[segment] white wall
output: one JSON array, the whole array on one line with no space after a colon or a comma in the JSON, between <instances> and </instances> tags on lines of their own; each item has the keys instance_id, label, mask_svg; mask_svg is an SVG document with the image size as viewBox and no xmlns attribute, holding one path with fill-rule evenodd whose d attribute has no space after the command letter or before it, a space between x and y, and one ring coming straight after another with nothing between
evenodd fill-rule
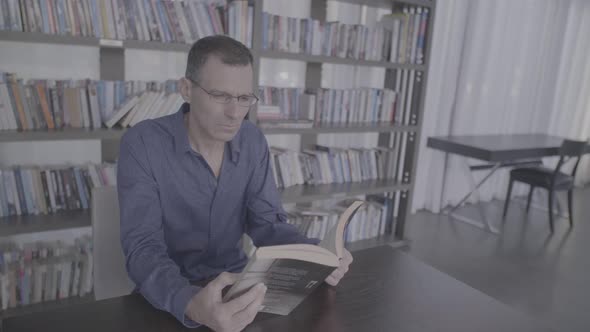
<instances>
[{"instance_id":1,"label":"white wall","mask_svg":"<svg viewBox=\"0 0 590 332\"><path fill-rule=\"evenodd\" d=\"M0 144L0 165L4 167L16 165L60 165L68 163L74 164L97 163L101 163L101 148L100 141L96 140L82 141L50 141L28 142L13 142Z\"/></svg>"},{"instance_id":2,"label":"white wall","mask_svg":"<svg viewBox=\"0 0 590 332\"><path fill-rule=\"evenodd\" d=\"M85 235L91 235L91 227L81 227L79 228L74 228L63 230L43 232L31 233L15 235L10 237L0 237L0 243L4 243L8 242L20 244L39 242L45 242L62 241L66 245L72 245L76 239Z\"/></svg>"},{"instance_id":3,"label":"white wall","mask_svg":"<svg viewBox=\"0 0 590 332\"><path fill-rule=\"evenodd\" d=\"M130 80L157 81L173 79L178 79L184 76L187 58L187 52L165 51L147 50L127 49L125 52L125 79Z\"/></svg>"},{"instance_id":4,"label":"white wall","mask_svg":"<svg viewBox=\"0 0 590 332\"><path fill-rule=\"evenodd\" d=\"M99 47L30 43L0 41L0 71L11 72L17 72L19 78L27 79L31 78L66 79L99 79Z\"/></svg>"}]
</instances>

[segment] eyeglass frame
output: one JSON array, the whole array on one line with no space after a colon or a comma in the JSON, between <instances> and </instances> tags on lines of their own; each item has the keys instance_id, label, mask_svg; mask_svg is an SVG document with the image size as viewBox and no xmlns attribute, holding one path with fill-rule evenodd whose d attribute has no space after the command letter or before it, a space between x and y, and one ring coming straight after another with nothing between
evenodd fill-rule
<instances>
[{"instance_id":1,"label":"eyeglass frame","mask_svg":"<svg viewBox=\"0 0 590 332\"><path fill-rule=\"evenodd\" d=\"M225 96L226 98L226 99L231 100L236 99L236 105L240 106L241 107L251 107L255 105L259 102L259 98L253 93L249 95L240 95L236 96L229 94L230 93L220 91L220 94L214 94L210 92L199 84L199 83L190 78L186 77L189 81L198 87L206 93L208 94L211 99L217 103L226 105L230 103L230 101L226 102L219 102L221 101L214 99L217 97ZM240 104L239 99L241 97L252 97L255 99L254 102L246 106ZM231 97L231 99L228 99L227 97Z\"/></svg>"}]
</instances>

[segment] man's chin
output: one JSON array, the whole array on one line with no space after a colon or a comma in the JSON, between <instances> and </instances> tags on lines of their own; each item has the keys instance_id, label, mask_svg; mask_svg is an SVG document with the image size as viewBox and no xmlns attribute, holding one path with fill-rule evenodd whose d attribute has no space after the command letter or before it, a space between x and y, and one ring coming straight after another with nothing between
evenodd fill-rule
<instances>
[{"instance_id":1,"label":"man's chin","mask_svg":"<svg viewBox=\"0 0 590 332\"><path fill-rule=\"evenodd\" d=\"M214 135L215 139L219 141L228 142L232 140L235 136L237 132L237 131L228 132L224 131L219 131L213 134L216 134Z\"/></svg>"}]
</instances>

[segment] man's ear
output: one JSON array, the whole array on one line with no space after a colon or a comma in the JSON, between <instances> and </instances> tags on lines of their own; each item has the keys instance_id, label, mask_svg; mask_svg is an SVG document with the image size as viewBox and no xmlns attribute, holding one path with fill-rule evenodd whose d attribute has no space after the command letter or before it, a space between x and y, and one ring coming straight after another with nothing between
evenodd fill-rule
<instances>
[{"instance_id":1,"label":"man's ear","mask_svg":"<svg viewBox=\"0 0 590 332\"><path fill-rule=\"evenodd\" d=\"M191 82L185 77L183 77L179 79L179 90L182 97L184 101L190 104L191 100L192 86L192 82Z\"/></svg>"}]
</instances>

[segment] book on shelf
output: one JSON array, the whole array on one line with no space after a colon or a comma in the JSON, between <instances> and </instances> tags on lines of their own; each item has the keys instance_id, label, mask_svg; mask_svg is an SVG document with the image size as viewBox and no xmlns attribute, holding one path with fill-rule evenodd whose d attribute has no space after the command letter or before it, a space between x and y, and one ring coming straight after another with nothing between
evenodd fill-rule
<instances>
[{"instance_id":1,"label":"book on shelf","mask_svg":"<svg viewBox=\"0 0 590 332\"><path fill-rule=\"evenodd\" d=\"M338 221L328 232L319 245L303 244L293 244L261 247L256 249L237 281L224 296L223 301L225 302L239 296L258 283L264 283L268 289L262 304L261 312L284 315L288 314L300 303L338 267L344 251L344 235L346 227L351 220L353 216L364 202L360 201L355 201L343 212Z\"/></svg>"},{"instance_id":2,"label":"book on shelf","mask_svg":"<svg viewBox=\"0 0 590 332\"><path fill-rule=\"evenodd\" d=\"M338 22L325 22L309 18L298 18L275 15L264 12L262 19L262 43L263 49L305 54L331 56L364 60L381 61L387 59L389 50L388 46L390 31L382 27L357 24L345 24Z\"/></svg>"},{"instance_id":3,"label":"book on shelf","mask_svg":"<svg viewBox=\"0 0 590 332\"><path fill-rule=\"evenodd\" d=\"M400 63L422 64L424 59L425 38L430 10L426 7L410 5L402 5L395 8L392 14L384 15L376 25L346 24L339 22L323 22L319 20L308 18L298 18L275 15L263 11L262 22L262 49L305 54L329 56L362 60L385 61Z\"/></svg>"},{"instance_id":4,"label":"book on shelf","mask_svg":"<svg viewBox=\"0 0 590 332\"><path fill-rule=\"evenodd\" d=\"M90 205L90 195L93 187L97 187L116 184L116 166L112 164L99 164L80 166L72 166L68 165L45 167L26 167L21 166L10 168L0 168L0 217L47 214L68 210L88 209Z\"/></svg>"},{"instance_id":5,"label":"book on shelf","mask_svg":"<svg viewBox=\"0 0 590 332\"><path fill-rule=\"evenodd\" d=\"M20 245L8 242L0 244L0 314L4 310L32 304L65 299L73 297L85 296L93 292L93 256L92 241L90 236L83 236L74 240L72 244L66 244L60 241L27 243Z\"/></svg>"},{"instance_id":6,"label":"book on shelf","mask_svg":"<svg viewBox=\"0 0 590 332\"><path fill-rule=\"evenodd\" d=\"M296 128L307 127L309 121L313 127L313 121L315 117L315 95L311 93L306 93L303 88L283 88L277 87L261 86L258 93L260 100L257 109L257 118L260 125L265 127L278 126L283 126L286 128Z\"/></svg>"},{"instance_id":7,"label":"book on shelf","mask_svg":"<svg viewBox=\"0 0 590 332\"><path fill-rule=\"evenodd\" d=\"M351 220L344 235L344 242L347 243L377 237L386 234L386 233L393 221L388 219L392 210L393 200L382 195L367 195L365 199L366 203L357 212ZM287 210L287 222L295 226L299 232L311 238L324 239L330 230L337 222L340 216L351 203L353 200L348 199L335 202L325 201L317 203L310 207L302 207L296 206Z\"/></svg>"},{"instance_id":8,"label":"book on shelf","mask_svg":"<svg viewBox=\"0 0 590 332\"><path fill-rule=\"evenodd\" d=\"M163 116L177 111L182 103L182 98L178 92L178 82L174 80L159 82L133 81L51 80L21 80L11 73L0 73L0 130L47 130L67 128L79 128L96 129L104 127L112 128L118 125L122 127L132 126L143 120Z\"/></svg>"},{"instance_id":9,"label":"book on shelf","mask_svg":"<svg viewBox=\"0 0 590 332\"><path fill-rule=\"evenodd\" d=\"M247 1L205 0L87 0L26 0L0 0L0 30L34 32L49 34L90 37L119 40L135 40L174 43L191 43L203 37L218 34L226 34L251 48L253 20L253 6Z\"/></svg>"},{"instance_id":10,"label":"book on shelf","mask_svg":"<svg viewBox=\"0 0 590 332\"><path fill-rule=\"evenodd\" d=\"M331 89L323 88L312 89L271 87L265 86L259 89L260 100L257 111L257 118L259 122L280 122L284 120L312 120L315 126L370 124L416 125L420 94L422 90L422 72L415 70L405 70L397 69L387 71L385 89L370 88Z\"/></svg>"},{"instance_id":11,"label":"book on shelf","mask_svg":"<svg viewBox=\"0 0 590 332\"><path fill-rule=\"evenodd\" d=\"M305 149L301 152L275 147L270 148L271 157L270 162L272 173L278 188L286 188L297 185L314 185L336 183L347 183L377 180L392 180L400 183L404 180L405 162L405 156L401 146L405 143L404 139L410 133L394 133L394 147L360 148L339 148L317 145L312 148Z\"/></svg>"},{"instance_id":12,"label":"book on shelf","mask_svg":"<svg viewBox=\"0 0 590 332\"><path fill-rule=\"evenodd\" d=\"M361 124L394 123L394 117L397 110L397 99L398 93L391 89L362 88L346 89L327 89L321 88L314 91L316 96L315 117L314 121L319 125L342 124Z\"/></svg>"}]
</instances>

